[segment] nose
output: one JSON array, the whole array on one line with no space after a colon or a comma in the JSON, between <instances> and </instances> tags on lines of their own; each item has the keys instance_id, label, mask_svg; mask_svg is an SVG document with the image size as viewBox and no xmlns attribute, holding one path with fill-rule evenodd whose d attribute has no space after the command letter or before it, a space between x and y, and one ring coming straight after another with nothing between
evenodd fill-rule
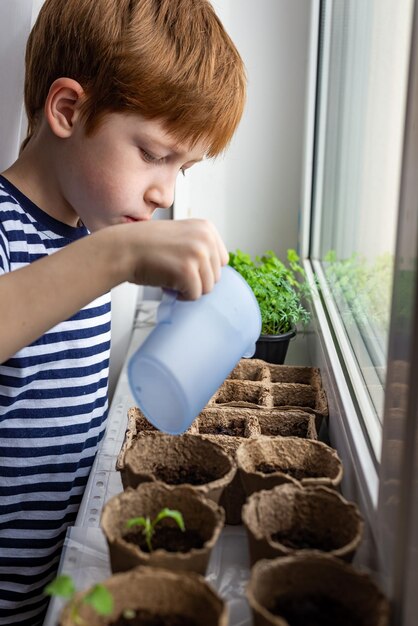
<instances>
[{"instance_id":1,"label":"nose","mask_svg":"<svg viewBox=\"0 0 418 626\"><path fill-rule=\"evenodd\" d=\"M165 178L158 181L154 181L147 189L144 198L147 204L149 204L156 208L167 209L171 207L174 201L174 196L175 180L171 180L171 178Z\"/></svg>"}]
</instances>

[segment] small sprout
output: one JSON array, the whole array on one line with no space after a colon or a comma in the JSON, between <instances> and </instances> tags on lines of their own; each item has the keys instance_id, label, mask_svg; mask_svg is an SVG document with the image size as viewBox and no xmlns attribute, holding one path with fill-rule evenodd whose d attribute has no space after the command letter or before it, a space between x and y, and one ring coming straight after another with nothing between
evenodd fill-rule
<instances>
[{"instance_id":1,"label":"small sprout","mask_svg":"<svg viewBox=\"0 0 418 626\"><path fill-rule=\"evenodd\" d=\"M163 508L152 521L149 517L137 517L129 519L126 524L129 529L136 526L142 526L142 531L144 535L147 546L150 552L152 551L152 538L157 524L165 518L172 518L184 533L185 530L184 520L182 514L178 511L167 508Z\"/></svg>"},{"instance_id":2,"label":"small sprout","mask_svg":"<svg viewBox=\"0 0 418 626\"><path fill-rule=\"evenodd\" d=\"M62 575L55 578L50 584L45 587L44 592L45 595L57 597L62 597L68 599L72 598L75 592L75 586L73 581L71 577L67 575Z\"/></svg>"},{"instance_id":3,"label":"small sprout","mask_svg":"<svg viewBox=\"0 0 418 626\"><path fill-rule=\"evenodd\" d=\"M113 598L111 594L105 586L101 584L96 584L84 597L83 602L91 606L98 614L103 616L108 615L112 612L113 608Z\"/></svg>"},{"instance_id":4,"label":"small sprout","mask_svg":"<svg viewBox=\"0 0 418 626\"><path fill-rule=\"evenodd\" d=\"M85 594L79 602L75 602L75 586L71 577L67 575L62 575L55 578L50 584L45 587L44 592L45 595L56 597L63 597L71 602L71 617L75 624L82 626L86 624L80 615L80 609L82 604L90 605L99 615L109 615L113 609L113 599L112 595L104 585L100 584L96 584L89 592Z\"/></svg>"},{"instance_id":5,"label":"small sprout","mask_svg":"<svg viewBox=\"0 0 418 626\"><path fill-rule=\"evenodd\" d=\"M122 614L125 619L134 619L136 616L136 611L132 609L126 608L128 609L124 609L123 614Z\"/></svg>"}]
</instances>

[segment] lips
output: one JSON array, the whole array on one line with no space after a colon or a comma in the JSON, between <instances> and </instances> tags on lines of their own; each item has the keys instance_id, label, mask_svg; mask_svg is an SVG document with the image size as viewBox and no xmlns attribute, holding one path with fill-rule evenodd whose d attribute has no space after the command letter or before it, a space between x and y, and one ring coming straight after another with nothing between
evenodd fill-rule
<instances>
[{"instance_id":1,"label":"lips","mask_svg":"<svg viewBox=\"0 0 418 626\"><path fill-rule=\"evenodd\" d=\"M148 221L150 220L150 216L136 218L131 216L124 216L124 221L127 223L132 223L137 222Z\"/></svg>"}]
</instances>

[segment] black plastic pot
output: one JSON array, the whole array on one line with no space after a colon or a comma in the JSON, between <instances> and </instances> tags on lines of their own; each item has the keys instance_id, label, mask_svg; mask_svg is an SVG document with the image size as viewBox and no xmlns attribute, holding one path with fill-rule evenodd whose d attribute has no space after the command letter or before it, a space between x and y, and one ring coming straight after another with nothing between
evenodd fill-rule
<instances>
[{"instance_id":1,"label":"black plastic pot","mask_svg":"<svg viewBox=\"0 0 418 626\"><path fill-rule=\"evenodd\" d=\"M282 364L284 363L290 341L296 334L296 328L294 328L286 333L275 335L267 335L261 334L256 343L256 350L253 358L259 359L276 364Z\"/></svg>"}]
</instances>

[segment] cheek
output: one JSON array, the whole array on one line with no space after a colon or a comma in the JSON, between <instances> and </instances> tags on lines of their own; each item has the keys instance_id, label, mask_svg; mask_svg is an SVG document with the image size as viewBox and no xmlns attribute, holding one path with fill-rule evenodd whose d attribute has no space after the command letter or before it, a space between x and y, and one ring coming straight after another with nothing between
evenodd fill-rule
<instances>
[{"instance_id":1,"label":"cheek","mask_svg":"<svg viewBox=\"0 0 418 626\"><path fill-rule=\"evenodd\" d=\"M84 157L79 163L77 167L78 172L75 178L75 183L78 188L74 190L78 197L80 202L86 210L105 209L117 191L117 183L112 175L112 171L97 160L86 158Z\"/></svg>"}]
</instances>

